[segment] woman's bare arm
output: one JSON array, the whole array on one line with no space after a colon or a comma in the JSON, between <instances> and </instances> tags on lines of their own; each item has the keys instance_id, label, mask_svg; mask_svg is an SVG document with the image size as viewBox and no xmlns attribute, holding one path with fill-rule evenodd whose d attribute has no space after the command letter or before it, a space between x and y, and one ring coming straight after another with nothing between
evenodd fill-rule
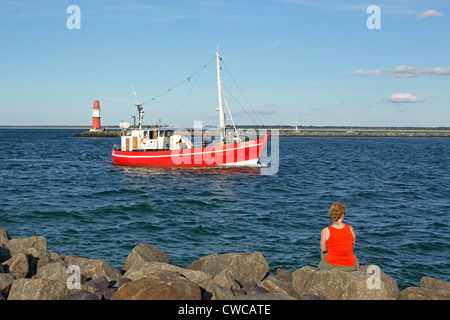
<instances>
[{"instance_id":1,"label":"woman's bare arm","mask_svg":"<svg viewBox=\"0 0 450 320\"><path fill-rule=\"evenodd\" d=\"M355 233L353 229L354 228L350 226L350 227L353 237L354 241L353 239L353 247L355 247L356 238Z\"/></svg>"},{"instance_id":2,"label":"woman's bare arm","mask_svg":"<svg viewBox=\"0 0 450 320\"><path fill-rule=\"evenodd\" d=\"M327 252L326 240L328 239L329 233L328 229L326 228L324 228L321 233L321 235L320 248L322 252Z\"/></svg>"}]
</instances>

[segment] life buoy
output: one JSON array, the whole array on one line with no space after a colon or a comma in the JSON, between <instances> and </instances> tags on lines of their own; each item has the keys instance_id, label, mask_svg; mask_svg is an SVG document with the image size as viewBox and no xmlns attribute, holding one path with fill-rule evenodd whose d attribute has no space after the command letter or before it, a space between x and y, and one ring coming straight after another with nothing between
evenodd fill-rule
<instances>
[{"instance_id":1,"label":"life buoy","mask_svg":"<svg viewBox=\"0 0 450 320\"><path fill-rule=\"evenodd\" d=\"M147 137L143 137L141 140L141 142L145 145L147 143L148 139Z\"/></svg>"}]
</instances>

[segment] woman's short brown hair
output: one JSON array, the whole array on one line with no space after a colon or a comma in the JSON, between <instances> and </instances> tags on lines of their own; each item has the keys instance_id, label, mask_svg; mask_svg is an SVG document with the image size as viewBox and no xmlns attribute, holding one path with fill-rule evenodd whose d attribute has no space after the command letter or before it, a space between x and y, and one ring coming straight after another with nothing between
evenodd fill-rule
<instances>
[{"instance_id":1,"label":"woman's short brown hair","mask_svg":"<svg viewBox=\"0 0 450 320\"><path fill-rule=\"evenodd\" d=\"M338 221L341 217L343 217L345 213L346 207L343 203L336 201L331 206L329 212L329 216L332 218L333 222L333 223Z\"/></svg>"}]
</instances>

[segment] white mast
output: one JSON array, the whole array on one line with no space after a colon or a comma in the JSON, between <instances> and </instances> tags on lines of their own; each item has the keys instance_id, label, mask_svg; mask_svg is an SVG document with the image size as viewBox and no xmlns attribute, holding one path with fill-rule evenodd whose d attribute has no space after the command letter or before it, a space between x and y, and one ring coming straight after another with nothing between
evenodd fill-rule
<instances>
[{"instance_id":1,"label":"white mast","mask_svg":"<svg viewBox=\"0 0 450 320\"><path fill-rule=\"evenodd\" d=\"M139 117L138 126L140 131L142 128L142 120L144 116L143 105L144 104L139 104L139 100L138 100L136 92L134 89L133 84L131 84L132 89L134 96L135 106L137 106Z\"/></svg>"},{"instance_id":2,"label":"white mast","mask_svg":"<svg viewBox=\"0 0 450 320\"><path fill-rule=\"evenodd\" d=\"M224 111L223 106L223 95L221 83L221 73L220 62L221 58L219 55L219 51L216 52L217 64L217 78L218 88L219 108L219 113L220 123L219 128L221 141L225 141L225 136L226 120Z\"/></svg>"}]
</instances>

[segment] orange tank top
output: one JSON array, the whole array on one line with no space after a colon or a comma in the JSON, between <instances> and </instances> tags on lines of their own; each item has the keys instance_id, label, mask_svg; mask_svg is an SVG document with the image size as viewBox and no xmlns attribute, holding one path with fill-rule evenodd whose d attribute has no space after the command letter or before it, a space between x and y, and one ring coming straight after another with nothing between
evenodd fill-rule
<instances>
[{"instance_id":1,"label":"orange tank top","mask_svg":"<svg viewBox=\"0 0 450 320\"><path fill-rule=\"evenodd\" d=\"M326 241L327 251L327 256L325 260L329 263L335 265L339 266L350 267L354 266L356 260L353 252L353 248L354 238L349 225L345 225L342 229L338 229L333 227L328 227L329 233L329 237Z\"/></svg>"}]
</instances>

